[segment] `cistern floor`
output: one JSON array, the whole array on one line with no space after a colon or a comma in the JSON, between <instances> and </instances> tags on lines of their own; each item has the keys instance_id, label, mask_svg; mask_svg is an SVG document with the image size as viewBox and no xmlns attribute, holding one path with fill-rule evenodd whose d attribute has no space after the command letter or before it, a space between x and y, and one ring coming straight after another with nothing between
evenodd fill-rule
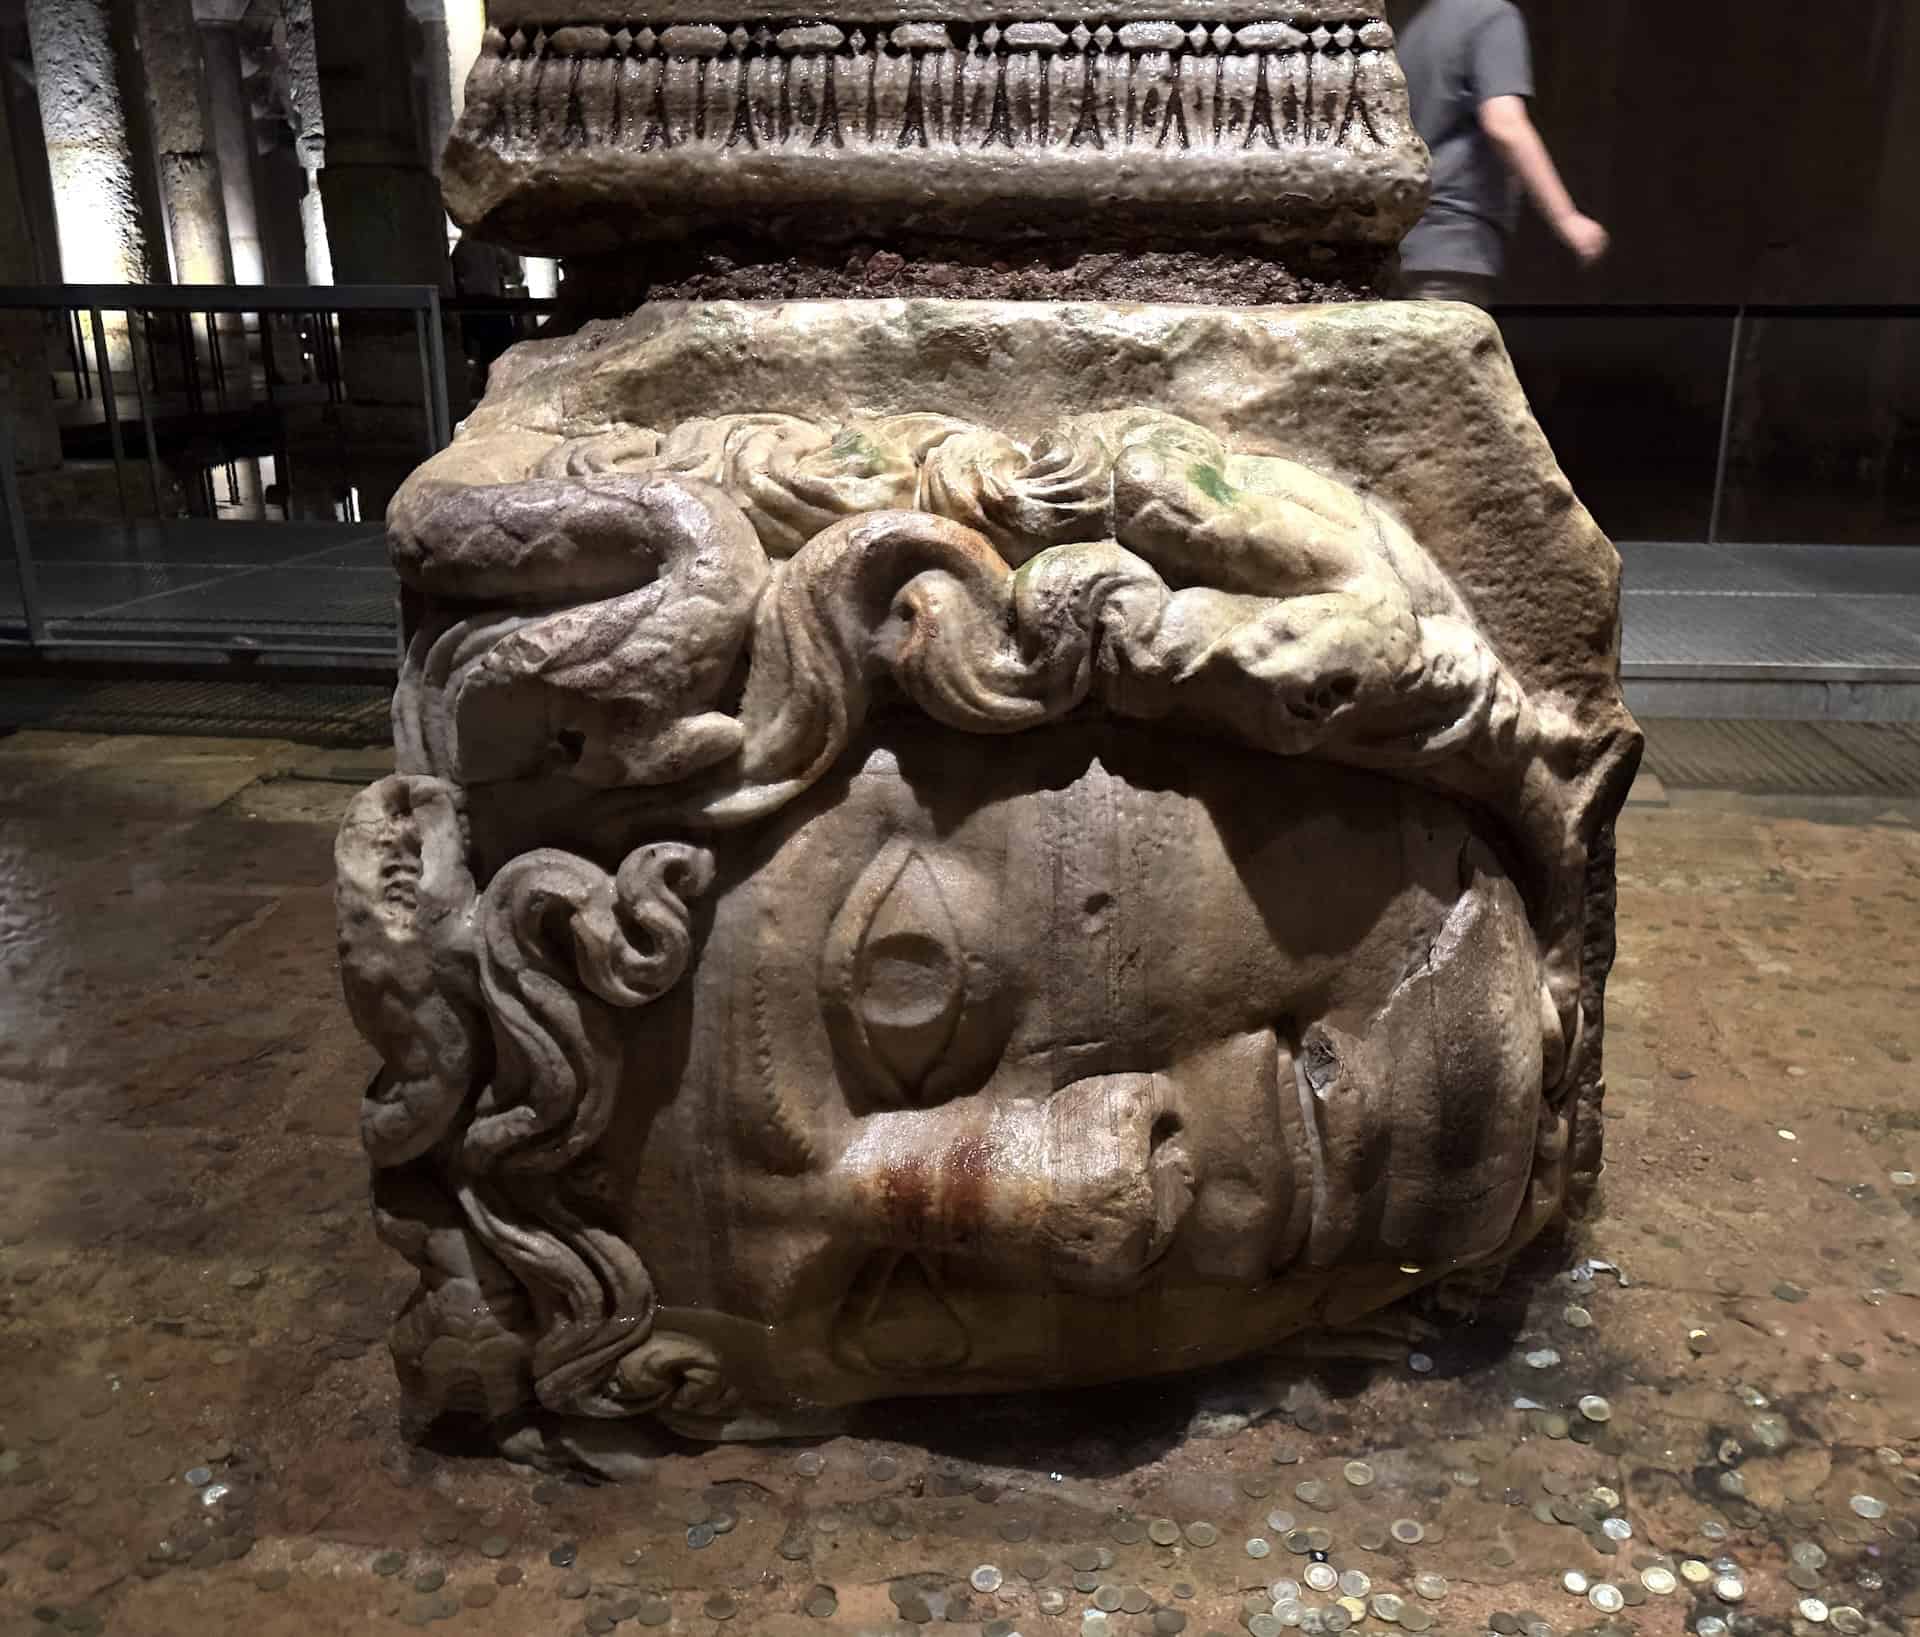
<instances>
[{"instance_id":1,"label":"cistern floor","mask_svg":"<svg viewBox=\"0 0 1920 1637\"><path fill-rule=\"evenodd\" d=\"M1681 1633L1899 1630L1920 1613L1920 901L1920 798L1899 735L1826 764L1879 769L1823 785L1786 762L1750 779L1724 733L1700 731L1668 752L1656 752L1622 824L1621 959L1609 1000L1610 1156L1600 1212L1473 1317L1370 1366L1271 1360L1202 1378L1032 1402L910 1406L872 1414L846 1435L757 1447L665 1447L633 1483L597 1487L532 1472L480 1451L403 1442L383 1332L410 1279L372 1235L354 1117L373 1059L346 1024L336 985L330 885L332 828L352 790L382 769L380 753L283 742L20 731L0 744L0 1632L325 1636L438 1624L481 1637L594 1631L1119 1634L1271 1631L1273 1582L1306 1582L1316 1529L1372 1630Z\"/></svg>"}]
</instances>

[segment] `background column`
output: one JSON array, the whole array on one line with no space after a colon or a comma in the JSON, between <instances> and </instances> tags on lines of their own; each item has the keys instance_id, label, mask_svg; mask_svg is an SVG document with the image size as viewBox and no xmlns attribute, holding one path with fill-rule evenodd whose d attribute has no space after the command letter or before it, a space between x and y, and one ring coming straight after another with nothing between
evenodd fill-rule
<instances>
[{"instance_id":1,"label":"background column","mask_svg":"<svg viewBox=\"0 0 1920 1637\"><path fill-rule=\"evenodd\" d=\"M27 0L27 16L36 72L39 105L55 199L62 275L68 282L152 282L155 270L150 218L136 160L132 112L113 31L115 6L108 0Z\"/></svg>"}]
</instances>

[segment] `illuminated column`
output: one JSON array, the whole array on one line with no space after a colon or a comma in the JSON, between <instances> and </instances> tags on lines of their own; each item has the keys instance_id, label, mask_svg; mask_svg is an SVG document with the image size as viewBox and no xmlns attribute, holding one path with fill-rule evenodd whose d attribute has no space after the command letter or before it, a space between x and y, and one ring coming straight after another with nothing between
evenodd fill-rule
<instances>
[{"instance_id":1,"label":"illuminated column","mask_svg":"<svg viewBox=\"0 0 1920 1637\"><path fill-rule=\"evenodd\" d=\"M335 277L340 283L373 282L424 284L445 288L448 282L446 219L429 151L437 101L444 107L446 67L420 48L434 34L401 3L356 7L322 2L314 8L314 36L325 123L326 163L319 176ZM363 515L374 517L419 455L424 401L412 320L365 313L348 317L341 324L342 353Z\"/></svg>"},{"instance_id":2,"label":"illuminated column","mask_svg":"<svg viewBox=\"0 0 1920 1637\"><path fill-rule=\"evenodd\" d=\"M39 315L26 312L0 313L0 401L10 419L16 467L24 473L58 466L61 456L57 425L54 419L45 331ZM26 207L19 188L9 122L0 107L0 283L38 283Z\"/></svg>"},{"instance_id":3,"label":"illuminated column","mask_svg":"<svg viewBox=\"0 0 1920 1637\"><path fill-rule=\"evenodd\" d=\"M466 80L480 52L486 25L486 10L484 0L445 0L445 20L452 121L456 124L464 108Z\"/></svg>"},{"instance_id":4,"label":"illuminated column","mask_svg":"<svg viewBox=\"0 0 1920 1637\"><path fill-rule=\"evenodd\" d=\"M233 265L229 250L227 214L222 194L222 166L215 149L206 67L192 0L142 0L132 9L148 98L148 107L162 199L167 215L172 271L176 283L223 284L233 281Z\"/></svg>"},{"instance_id":5,"label":"illuminated column","mask_svg":"<svg viewBox=\"0 0 1920 1637\"><path fill-rule=\"evenodd\" d=\"M333 271L320 178L325 162L325 131L318 72L312 0L286 0L288 91L297 122L296 149L306 178L301 208L308 282L319 286L333 283Z\"/></svg>"},{"instance_id":6,"label":"illuminated column","mask_svg":"<svg viewBox=\"0 0 1920 1637\"><path fill-rule=\"evenodd\" d=\"M41 117L55 197L61 267L66 281L99 283L150 282L154 270L120 64L115 44L110 0L27 0L26 8Z\"/></svg>"}]
</instances>

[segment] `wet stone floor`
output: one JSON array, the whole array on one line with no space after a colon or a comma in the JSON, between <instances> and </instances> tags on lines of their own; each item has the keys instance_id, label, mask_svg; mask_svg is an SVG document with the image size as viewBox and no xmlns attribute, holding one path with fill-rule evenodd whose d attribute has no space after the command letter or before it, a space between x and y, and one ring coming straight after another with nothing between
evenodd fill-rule
<instances>
[{"instance_id":1,"label":"wet stone floor","mask_svg":"<svg viewBox=\"0 0 1920 1637\"><path fill-rule=\"evenodd\" d=\"M1598 1215L1552 1241L1468 1315L1377 1348L1379 1359L1275 1357L1201 1378L1037 1400L883 1407L834 1436L751 1447L662 1444L619 1486L513 1465L485 1448L404 1440L382 1335L409 1279L371 1234L354 1120L371 1064L336 999L329 887L332 824L378 756L273 743L18 733L0 748L0 1633L360 1633L436 1625L475 1636L648 1628L681 1633L1334 1633L1358 1626L1460 1634L1899 1632L1920 1613L1920 1070L1920 804L1749 798L1644 785L1622 824L1621 962L1611 996L1609 1164Z\"/></svg>"}]
</instances>

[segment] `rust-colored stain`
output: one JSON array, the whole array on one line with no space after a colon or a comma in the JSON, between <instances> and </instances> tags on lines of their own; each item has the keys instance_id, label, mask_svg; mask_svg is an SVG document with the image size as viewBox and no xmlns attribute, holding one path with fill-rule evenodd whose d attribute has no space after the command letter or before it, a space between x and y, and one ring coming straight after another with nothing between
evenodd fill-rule
<instances>
[{"instance_id":1,"label":"rust-colored stain","mask_svg":"<svg viewBox=\"0 0 1920 1637\"><path fill-rule=\"evenodd\" d=\"M873 1178L877 1215L890 1231L887 1236L895 1242L922 1242L935 1213L937 1186L930 1164L924 1154L904 1152L890 1157Z\"/></svg>"},{"instance_id":2,"label":"rust-colored stain","mask_svg":"<svg viewBox=\"0 0 1920 1637\"><path fill-rule=\"evenodd\" d=\"M955 1249L964 1250L977 1243L984 1235L987 1212L987 1196L992 1183L998 1149L983 1130L966 1134L948 1147L942 1161L946 1238Z\"/></svg>"}]
</instances>

